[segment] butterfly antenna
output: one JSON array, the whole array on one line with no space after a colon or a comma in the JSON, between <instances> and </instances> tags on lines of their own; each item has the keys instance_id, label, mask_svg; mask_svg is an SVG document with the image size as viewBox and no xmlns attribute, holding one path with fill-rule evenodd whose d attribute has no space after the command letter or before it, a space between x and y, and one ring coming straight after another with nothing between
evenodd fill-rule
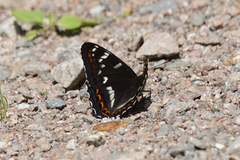
<instances>
[{"instance_id":1,"label":"butterfly antenna","mask_svg":"<svg viewBox=\"0 0 240 160\"><path fill-rule=\"evenodd\" d=\"M143 75L147 75L148 67L148 60L149 62L148 56L144 55L143 59L144 63L143 70Z\"/></svg>"}]
</instances>

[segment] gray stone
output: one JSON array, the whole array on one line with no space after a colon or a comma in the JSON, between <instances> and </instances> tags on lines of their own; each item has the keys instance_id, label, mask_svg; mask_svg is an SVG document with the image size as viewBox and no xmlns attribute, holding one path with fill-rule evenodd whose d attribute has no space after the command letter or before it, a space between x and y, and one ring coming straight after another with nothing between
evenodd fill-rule
<instances>
[{"instance_id":1,"label":"gray stone","mask_svg":"<svg viewBox=\"0 0 240 160\"><path fill-rule=\"evenodd\" d=\"M196 14L192 20L192 24L196 26L200 26L204 24L205 22L205 15L201 14L197 14L197 16Z\"/></svg>"},{"instance_id":2,"label":"gray stone","mask_svg":"<svg viewBox=\"0 0 240 160\"><path fill-rule=\"evenodd\" d=\"M177 5L175 1L173 0L162 0L152 5L152 12L154 12L158 13L163 11L167 11L171 9L171 10L175 10L177 9Z\"/></svg>"},{"instance_id":3,"label":"gray stone","mask_svg":"<svg viewBox=\"0 0 240 160\"><path fill-rule=\"evenodd\" d=\"M24 48L28 48L32 46L33 44L32 43L27 41L24 39L20 39L16 41L16 48L19 48L23 47Z\"/></svg>"},{"instance_id":4,"label":"gray stone","mask_svg":"<svg viewBox=\"0 0 240 160\"><path fill-rule=\"evenodd\" d=\"M22 103L18 105L17 106L17 110L19 111L25 109L30 109L30 105L26 103Z\"/></svg>"},{"instance_id":5,"label":"gray stone","mask_svg":"<svg viewBox=\"0 0 240 160\"><path fill-rule=\"evenodd\" d=\"M138 59L142 59L143 56L146 55L150 58L149 59L159 58L166 57L170 57L179 54L179 49L177 41L168 33L164 32L160 33L156 33L147 40L141 47L137 52L137 55L136 55Z\"/></svg>"},{"instance_id":6,"label":"gray stone","mask_svg":"<svg viewBox=\"0 0 240 160\"><path fill-rule=\"evenodd\" d=\"M155 69L159 68L162 69L166 67L166 60L162 59L161 60L154 62L154 63L151 68L148 69Z\"/></svg>"},{"instance_id":7,"label":"gray stone","mask_svg":"<svg viewBox=\"0 0 240 160\"><path fill-rule=\"evenodd\" d=\"M133 31L132 33L128 34L130 36L127 36L126 41L125 40L128 50L132 51L136 51L142 46L143 42L144 42L143 37L141 33L137 31Z\"/></svg>"},{"instance_id":8,"label":"gray stone","mask_svg":"<svg viewBox=\"0 0 240 160\"><path fill-rule=\"evenodd\" d=\"M0 149L6 149L7 147L7 143L5 142L0 142Z\"/></svg>"},{"instance_id":9,"label":"gray stone","mask_svg":"<svg viewBox=\"0 0 240 160\"><path fill-rule=\"evenodd\" d=\"M98 135L93 135L89 136L86 140L86 144L90 146L91 145L95 145L93 146L97 147L104 144L105 142L105 141L102 136L103 135L96 134Z\"/></svg>"},{"instance_id":10,"label":"gray stone","mask_svg":"<svg viewBox=\"0 0 240 160\"><path fill-rule=\"evenodd\" d=\"M125 133L125 128L120 128L117 130L120 135L124 135Z\"/></svg>"},{"instance_id":11,"label":"gray stone","mask_svg":"<svg viewBox=\"0 0 240 160\"><path fill-rule=\"evenodd\" d=\"M0 25L0 35L7 36L9 38L13 38L17 36L14 25L14 21L17 20L13 17L11 17L3 21Z\"/></svg>"},{"instance_id":12,"label":"gray stone","mask_svg":"<svg viewBox=\"0 0 240 160\"><path fill-rule=\"evenodd\" d=\"M10 77L11 73L9 69L7 68L2 68L4 69L0 69L0 80L6 81L4 80L6 80Z\"/></svg>"},{"instance_id":13,"label":"gray stone","mask_svg":"<svg viewBox=\"0 0 240 160\"><path fill-rule=\"evenodd\" d=\"M194 149L194 145L192 144L182 144L184 145L176 146L174 147L169 150L169 154L174 157L178 155L179 154L184 154L185 151L193 151Z\"/></svg>"},{"instance_id":14,"label":"gray stone","mask_svg":"<svg viewBox=\"0 0 240 160\"><path fill-rule=\"evenodd\" d=\"M88 123L91 124L94 122L95 118L92 116L85 115L81 115L81 117L83 120L83 121Z\"/></svg>"},{"instance_id":15,"label":"gray stone","mask_svg":"<svg viewBox=\"0 0 240 160\"><path fill-rule=\"evenodd\" d=\"M144 5L140 7L138 11L140 15L145 15L151 13L152 9L152 5Z\"/></svg>"},{"instance_id":16,"label":"gray stone","mask_svg":"<svg viewBox=\"0 0 240 160\"><path fill-rule=\"evenodd\" d=\"M240 136L236 138L235 141L231 142L228 149L227 148L226 154L235 154L240 155Z\"/></svg>"},{"instance_id":17,"label":"gray stone","mask_svg":"<svg viewBox=\"0 0 240 160\"><path fill-rule=\"evenodd\" d=\"M168 71L177 70L182 67L185 67L189 65L189 63L188 62L180 61L176 61L172 63L171 62L167 64L167 65L164 69Z\"/></svg>"},{"instance_id":18,"label":"gray stone","mask_svg":"<svg viewBox=\"0 0 240 160\"><path fill-rule=\"evenodd\" d=\"M165 136L166 136L174 131L172 126L171 125L167 125L165 124L159 127L161 128L155 132L155 135L160 137Z\"/></svg>"},{"instance_id":19,"label":"gray stone","mask_svg":"<svg viewBox=\"0 0 240 160\"><path fill-rule=\"evenodd\" d=\"M76 59L80 58L80 55L77 51L73 50L67 49L63 51L58 54L58 61L61 63L69 60Z\"/></svg>"},{"instance_id":20,"label":"gray stone","mask_svg":"<svg viewBox=\"0 0 240 160\"><path fill-rule=\"evenodd\" d=\"M57 98L53 99L49 99L45 101L47 109L57 109L62 110L65 106L66 108L66 106L65 102L61 99L60 98Z\"/></svg>"},{"instance_id":21,"label":"gray stone","mask_svg":"<svg viewBox=\"0 0 240 160\"><path fill-rule=\"evenodd\" d=\"M55 81L56 81L61 84L62 84L62 86L68 90L73 89L76 85L81 84L85 81L85 72L83 68L83 63L81 59L79 58L64 62L58 65L51 70L51 74Z\"/></svg>"},{"instance_id":22,"label":"gray stone","mask_svg":"<svg viewBox=\"0 0 240 160\"><path fill-rule=\"evenodd\" d=\"M69 140L67 144L66 149L72 150L76 149L76 140L74 139L70 139L72 140Z\"/></svg>"},{"instance_id":23,"label":"gray stone","mask_svg":"<svg viewBox=\"0 0 240 160\"><path fill-rule=\"evenodd\" d=\"M35 151L38 152L45 152L50 150L51 149L51 145L47 139L46 137L42 137L36 141L35 144L36 146Z\"/></svg>"},{"instance_id":24,"label":"gray stone","mask_svg":"<svg viewBox=\"0 0 240 160\"><path fill-rule=\"evenodd\" d=\"M33 75L31 76L37 75L42 72L49 72L51 69L51 67L47 64L43 62L37 61L35 62L31 62L27 63L24 67L24 71L26 75Z\"/></svg>"},{"instance_id":25,"label":"gray stone","mask_svg":"<svg viewBox=\"0 0 240 160\"><path fill-rule=\"evenodd\" d=\"M101 16L101 14L105 9L106 7L102 5L97 5L93 7L89 10L91 11L89 11L92 16L97 17Z\"/></svg>"},{"instance_id":26,"label":"gray stone","mask_svg":"<svg viewBox=\"0 0 240 160\"><path fill-rule=\"evenodd\" d=\"M195 43L206 45L213 45L220 44L220 37L217 35L213 33L209 33L211 34L207 36L201 36L194 39Z\"/></svg>"},{"instance_id":27,"label":"gray stone","mask_svg":"<svg viewBox=\"0 0 240 160\"><path fill-rule=\"evenodd\" d=\"M207 148L206 142L205 144L203 141L202 141L196 138L192 137L191 136L188 140L188 143L192 143L196 148L203 149L203 150Z\"/></svg>"},{"instance_id":28,"label":"gray stone","mask_svg":"<svg viewBox=\"0 0 240 160\"><path fill-rule=\"evenodd\" d=\"M27 90L29 89L23 86L22 85L19 89L18 87L18 92L24 96L22 97L25 97L27 99L33 99L34 98L31 94L30 90Z\"/></svg>"},{"instance_id":29,"label":"gray stone","mask_svg":"<svg viewBox=\"0 0 240 160\"><path fill-rule=\"evenodd\" d=\"M192 99L200 98L203 92L203 89L201 87L194 85L192 85L192 86L186 89L184 89L180 91L178 97L179 95L179 100L184 101L186 101Z\"/></svg>"}]
</instances>

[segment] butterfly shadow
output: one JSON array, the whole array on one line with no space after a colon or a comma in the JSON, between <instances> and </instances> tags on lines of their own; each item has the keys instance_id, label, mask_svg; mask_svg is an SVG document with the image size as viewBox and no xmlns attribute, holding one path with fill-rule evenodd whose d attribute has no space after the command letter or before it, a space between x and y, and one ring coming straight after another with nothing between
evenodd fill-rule
<instances>
[{"instance_id":1,"label":"butterfly shadow","mask_svg":"<svg viewBox=\"0 0 240 160\"><path fill-rule=\"evenodd\" d=\"M144 97L139 100L141 101L139 101L131 108L126 112L119 117L122 118L126 118L132 116L130 115L135 115L142 112L147 111L152 102L151 102L150 98L152 97Z\"/></svg>"}]
</instances>

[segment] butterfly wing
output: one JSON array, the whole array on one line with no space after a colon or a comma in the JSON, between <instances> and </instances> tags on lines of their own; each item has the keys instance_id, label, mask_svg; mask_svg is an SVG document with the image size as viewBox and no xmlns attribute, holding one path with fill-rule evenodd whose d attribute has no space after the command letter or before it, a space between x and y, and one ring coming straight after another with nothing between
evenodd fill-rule
<instances>
[{"instance_id":1,"label":"butterfly wing","mask_svg":"<svg viewBox=\"0 0 240 160\"><path fill-rule=\"evenodd\" d=\"M121 60L109 51L100 46L89 42L87 42L82 45L81 51L82 59L83 59L87 78L86 83L88 87L88 91L90 94L90 100L92 103L93 115L99 117L114 116L122 112L128 107L132 105L136 102L136 95L138 94L139 86L141 86L145 78L144 76L138 76L134 73L132 69Z\"/></svg>"}]
</instances>

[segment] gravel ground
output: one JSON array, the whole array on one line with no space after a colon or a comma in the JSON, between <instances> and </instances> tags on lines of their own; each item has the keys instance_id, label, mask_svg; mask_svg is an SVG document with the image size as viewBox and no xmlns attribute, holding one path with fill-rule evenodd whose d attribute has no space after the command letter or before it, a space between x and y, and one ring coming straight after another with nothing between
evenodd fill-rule
<instances>
[{"instance_id":1,"label":"gravel ground","mask_svg":"<svg viewBox=\"0 0 240 160\"><path fill-rule=\"evenodd\" d=\"M81 159L85 160L98 159L112 160L169 159L187 160L196 159L228 159L235 160L240 159L240 35L240 2L236 0L168 0L152 1L134 0L126 1L102 0L86 1L82 0L60 1L30 1L24 0L14 1L0 1L0 75L2 92L10 102L6 120L0 122L0 159L19 160ZM90 105L86 100L87 95L84 80L83 64L80 57L80 46L87 41L94 42L108 49L124 61L138 74L142 69L141 61L137 61L144 55L149 55L149 77L145 88L151 89L151 103L145 103L147 110L139 113L131 113L123 118L109 118L97 119L91 115ZM102 17L106 17L100 24L94 27L83 27L80 34L69 37L62 37L53 32L47 37L40 36L30 42L26 42L23 37L16 34L13 24L15 20L11 15L11 9L40 10L48 14L53 11L57 18L67 14L76 15L86 20ZM130 16L123 16L126 10L131 10ZM21 23L23 28L27 29L30 25Z\"/></svg>"}]
</instances>

